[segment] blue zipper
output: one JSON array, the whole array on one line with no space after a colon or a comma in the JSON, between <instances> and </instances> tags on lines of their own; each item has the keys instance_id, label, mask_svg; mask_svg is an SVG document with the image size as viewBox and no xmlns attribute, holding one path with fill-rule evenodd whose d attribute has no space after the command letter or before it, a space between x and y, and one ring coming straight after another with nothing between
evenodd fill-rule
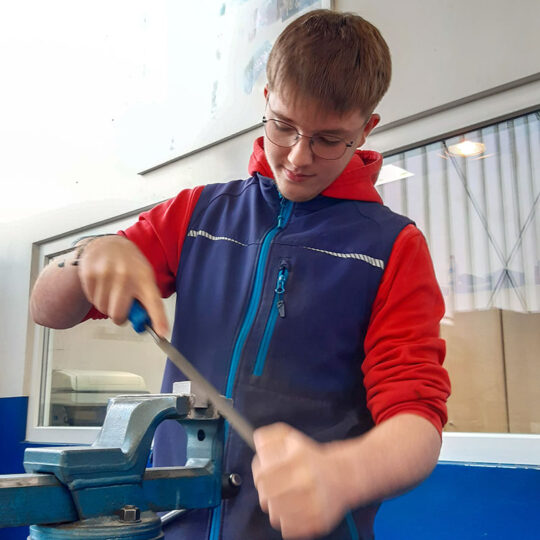
<instances>
[{"instance_id":1,"label":"blue zipper","mask_svg":"<svg viewBox=\"0 0 540 540\"><path fill-rule=\"evenodd\" d=\"M211 526L209 538L214 540L218 540L219 536L219 532L221 519L221 503L219 505L213 508Z\"/></svg>"},{"instance_id":2,"label":"blue zipper","mask_svg":"<svg viewBox=\"0 0 540 540\"><path fill-rule=\"evenodd\" d=\"M233 390L236 374L245 342L252 326L261 297L264 274L266 264L271 244L275 236L284 228L288 221L292 212L293 203L284 198L279 193L280 199L280 208L276 226L267 232L263 240L257 263L253 287L247 310L237 339L234 347L227 382L225 396L231 399ZM209 538L211 540L218 540L220 527L221 513L221 505L213 509L211 528ZM229 425L225 421L224 432L224 440L227 441Z\"/></svg>"},{"instance_id":3,"label":"blue zipper","mask_svg":"<svg viewBox=\"0 0 540 540\"><path fill-rule=\"evenodd\" d=\"M270 343L274 330L278 315L283 319L285 316L285 302L284 300L285 286L289 273L286 263L282 263L278 274L273 302L257 356L253 372L253 375L258 376L262 375Z\"/></svg>"},{"instance_id":4,"label":"blue zipper","mask_svg":"<svg viewBox=\"0 0 540 540\"><path fill-rule=\"evenodd\" d=\"M285 226L289 219L292 211L292 203L282 197L276 226L267 233L263 241L257 264L255 278L252 293L245 317L234 348L228 378L226 390L226 397L231 398L232 394L236 373L244 345L254 320L261 297L264 274L266 264L272 240L281 229Z\"/></svg>"}]
</instances>

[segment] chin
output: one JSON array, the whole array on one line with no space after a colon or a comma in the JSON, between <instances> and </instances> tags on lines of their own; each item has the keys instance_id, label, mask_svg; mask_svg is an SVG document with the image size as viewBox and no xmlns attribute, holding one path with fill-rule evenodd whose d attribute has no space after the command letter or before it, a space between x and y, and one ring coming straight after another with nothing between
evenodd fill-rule
<instances>
[{"instance_id":1,"label":"chin","mask_svg":"<svg viewBox=\"0 0 540 540\"><path fill-rule=\"evenodd\" d=\"M305 190L301 189L287 189L287 187L283 188L278 185L278 189L283 196L287 199L293 202L305 202L312 199L318 195L310 192L306 192Z\"/></svg>"},{"instance_id":2,"label":"chin","mask_svg":"<svg viewBox=\"0 0 540 540\"><path fill-rule=\"evenodd\" d=\"M313 186L309 186L308 182L304 183L293 182L283 177L285 175L275 175L276 181L275 181L279 192L287 199L293 202L304 202L314 198L319 194L313 192Z\"/></svg>"}]
</instances>

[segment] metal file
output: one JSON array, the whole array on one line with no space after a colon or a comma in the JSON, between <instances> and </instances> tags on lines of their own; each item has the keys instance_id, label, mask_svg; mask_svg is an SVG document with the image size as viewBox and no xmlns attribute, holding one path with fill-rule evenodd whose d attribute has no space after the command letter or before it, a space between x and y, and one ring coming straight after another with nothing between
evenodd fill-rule
<instances>
[{"instance_id":1,"label":"metal file","mask_svg":"<svg viewBox=\"0 0 540 540\"><path fill-rule=\"evenodd\" d=\"M128 317L136 332L140 333L147 331L152 337L160 349L164 352L177 368L183 372L198 388L208 399L219 413L228 421L230 425L254 452L255 450L253 436L254 428L215 388L168 340L158 335L153 329L149 315L139 301L135 300L133 303Z\"/></svg>"}]
</instances>

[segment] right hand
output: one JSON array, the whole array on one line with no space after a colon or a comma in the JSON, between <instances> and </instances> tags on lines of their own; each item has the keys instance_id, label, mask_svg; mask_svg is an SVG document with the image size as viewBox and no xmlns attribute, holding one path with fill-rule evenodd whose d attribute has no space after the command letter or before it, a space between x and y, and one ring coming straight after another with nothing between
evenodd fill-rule
<instances>
[{"instance_id":1,"label":"right hand","mask_svg":"<svg viewBox=\"0 0 540 540\"><path fill-rule=\"evenodd\" d=\"M164 305L155 278L154 270L147 259L134 243L122 236L111 235L95 238L85 247L79 261L79 276L82 288L86 297L99 311L108 316L117 324L123 324L127 319L130 308L134 299L138 299L148 312L154 329L160 336L167 335L169 328L167 318L165 314Z\"/></svg>"}]
</instances>

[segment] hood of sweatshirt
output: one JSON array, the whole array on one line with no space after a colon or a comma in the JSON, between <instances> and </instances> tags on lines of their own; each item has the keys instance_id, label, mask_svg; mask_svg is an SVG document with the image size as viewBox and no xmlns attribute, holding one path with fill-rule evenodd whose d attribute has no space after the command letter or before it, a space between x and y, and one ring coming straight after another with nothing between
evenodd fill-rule
<instances>
[{"instance_id":1,"label":"hood of sweatshirt","mask_svg":"<svg viewBox=\"0 0 540 540\"><path fill-rule=\"evenodd\" d=\"M334 198L365 201L383 203L374 186L377 180L382 164L382 155L374 151L364 150L357 150L341 174L336 178L332 184L322 191L321 195ZM266 158L264 150L264 138L260 137L255 140L252 154L249 161L249 172L251 176L257 172L266 177L273 179L275 178Z\"/></svg>"}]
</instances>

